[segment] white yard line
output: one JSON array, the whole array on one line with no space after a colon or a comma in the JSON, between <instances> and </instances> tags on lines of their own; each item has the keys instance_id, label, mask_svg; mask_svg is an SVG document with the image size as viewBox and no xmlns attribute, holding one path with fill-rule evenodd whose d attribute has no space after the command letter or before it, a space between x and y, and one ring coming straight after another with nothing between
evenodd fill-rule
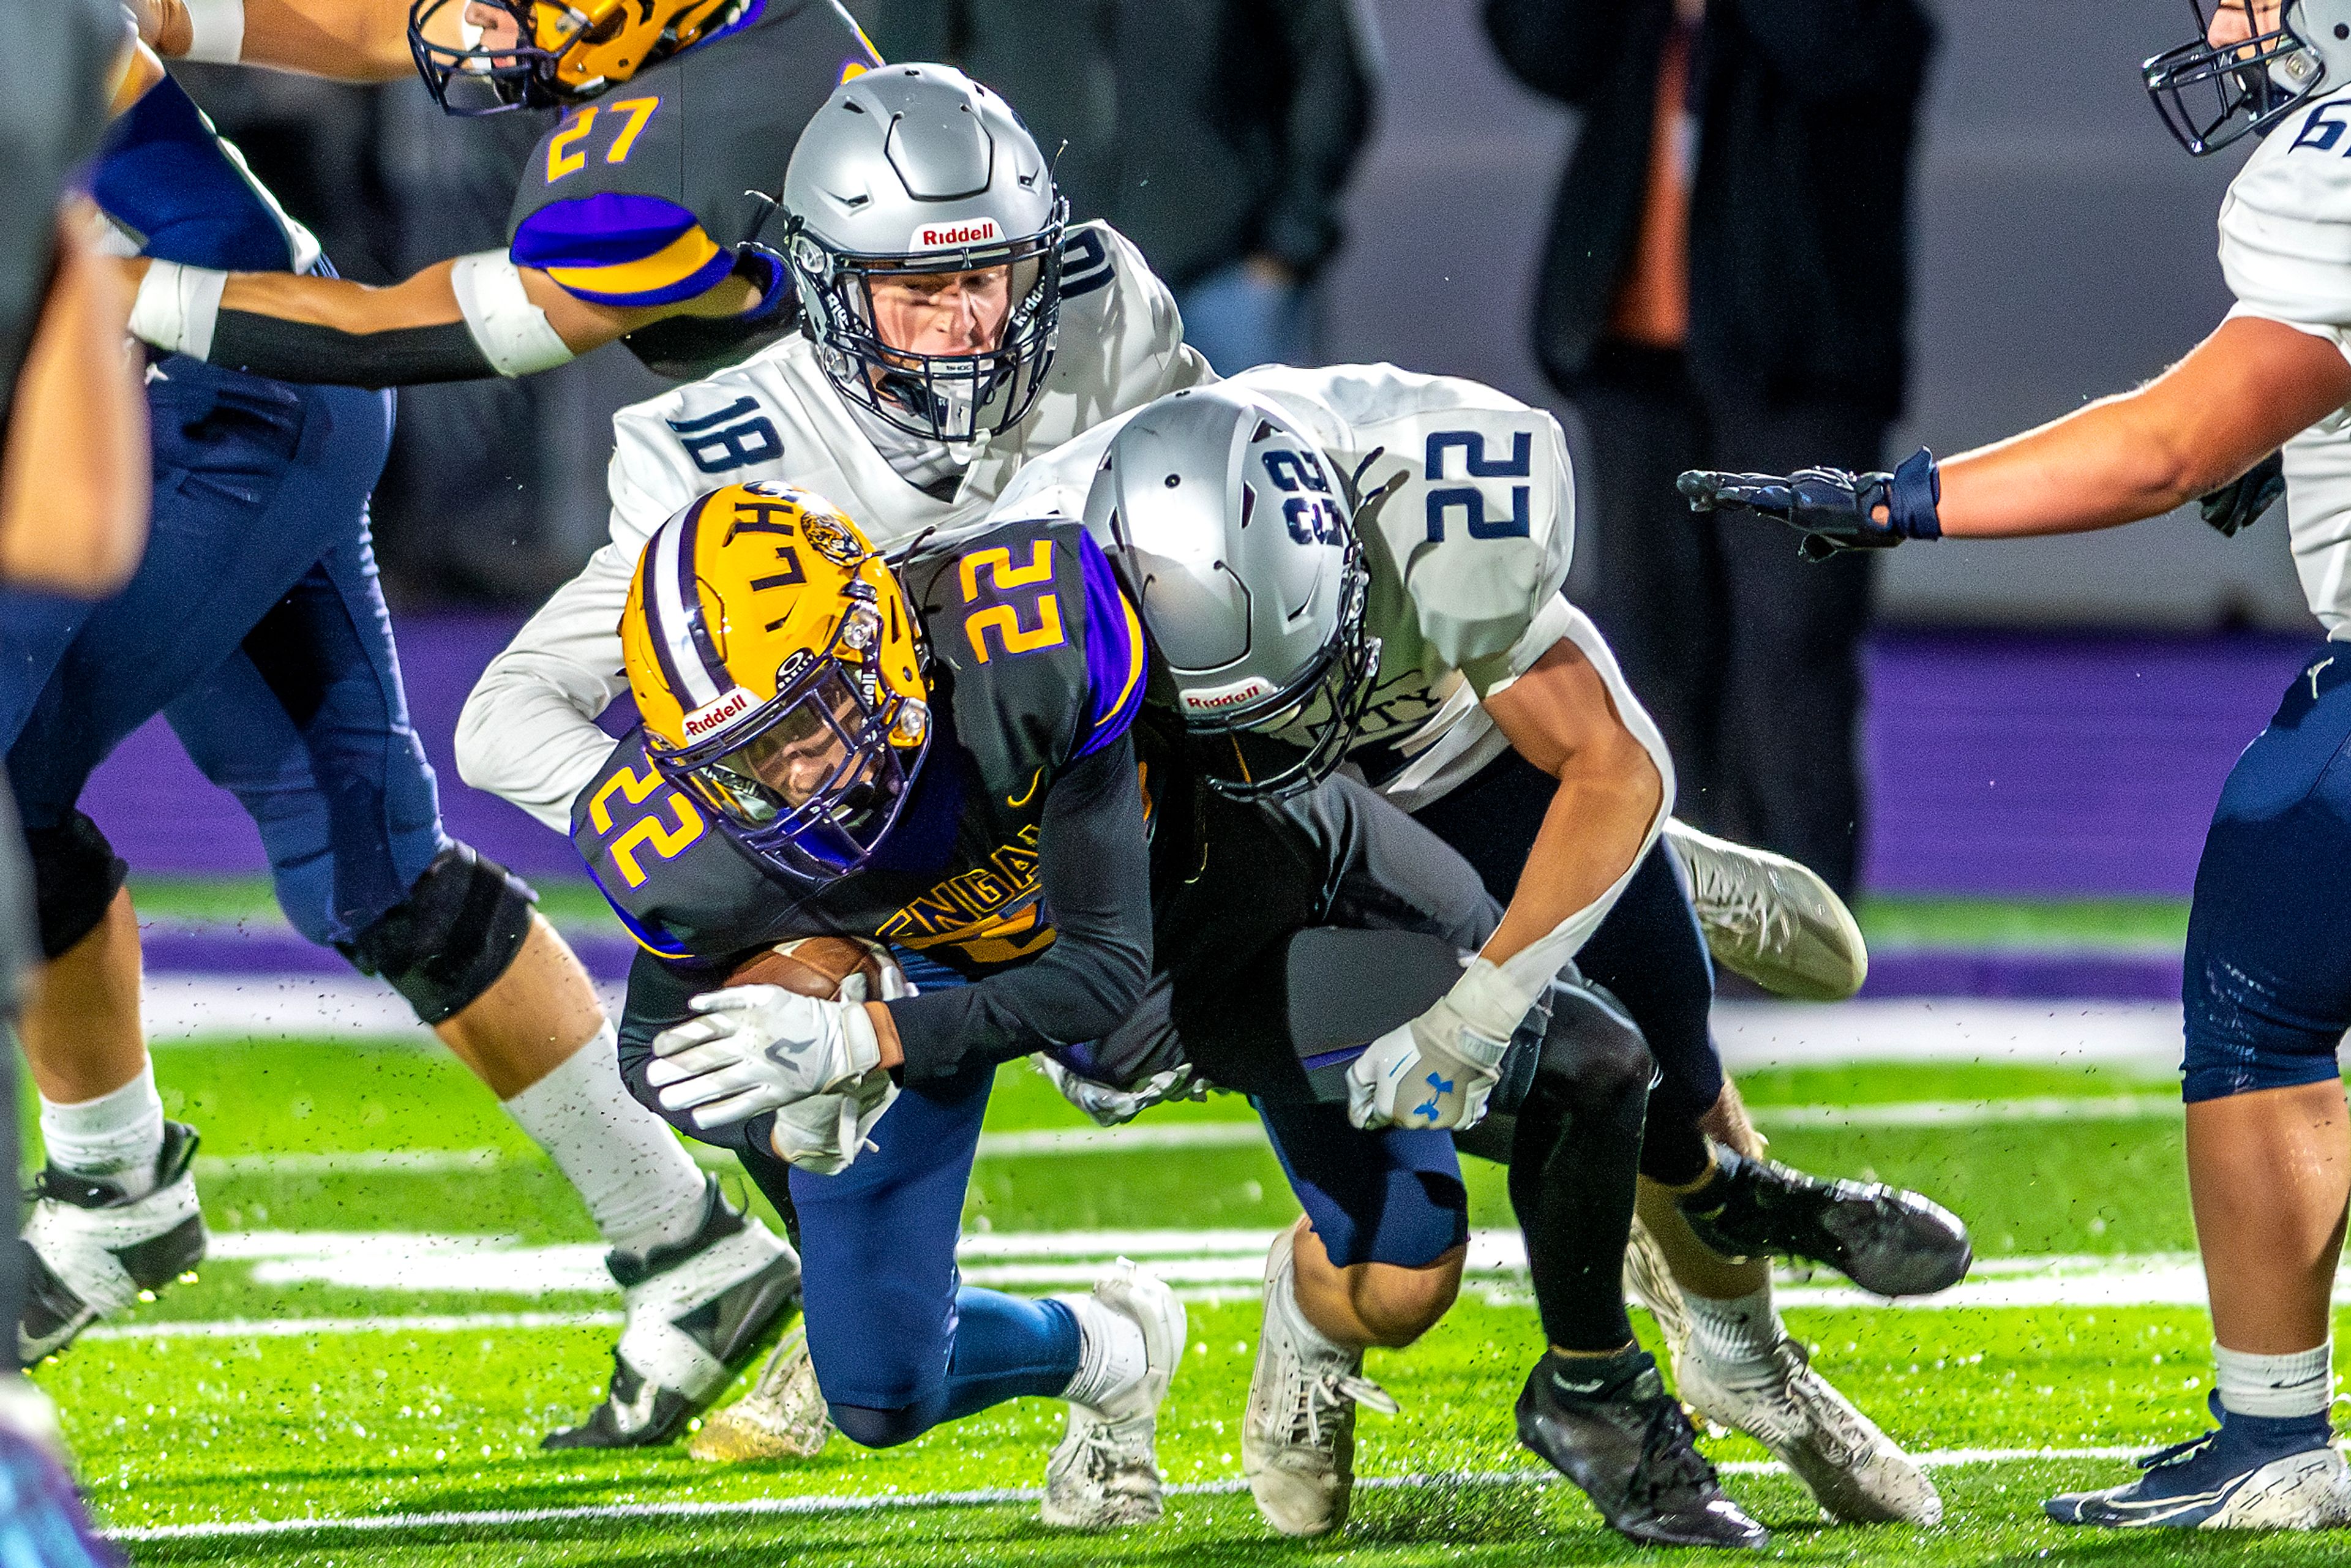
<instances>
[{"instance_id":1,"label":"white yard line","mask_svg":"<svg viewBox=\"0 0 2351 1568\"><path fill-rule=\"evenodd\" d=\"M1750 1108L1765 1129L1854 1129L2177 1117L2181 1104L2173 1094L2149 1094L1813 1106L1763 1105ZM1149 1123L1113 1128L1085 1127L983 1134L977 1153L981 1158L1033 1158L1146 1150L1239 1148L1263 1145L1265 1134L1256 1121ZM507 1163L533 1166L545 1163L537 1151L481 1149L260 1154L198 1157L197 1174L312 1176L386 1173L436 1175L484 1170ZM732 1155L705 1145L693 1149L699 1162L716 1167L732 1166Z\"/></svg>"},{"instance_id":2,"label":"white yard line","mask_svg":"<svg viewBox=\"0 0 2351 1568\"><path fill-rule=\"evenodd\" d=\"M236 1340L319 1337L384 1333L456 1333L494 1331L618 1327L625 1320L622 1312L515 1312L413 1314L365 1317L204 1320L99 1325L85 1331L76 1343L117 1340Z\"/></svg>"},{"instance_id":3,"label":"white yard line","mask_svg":"<svg viewBox=\"0 0 2351 1568\"><path fill-rule=\"evenodd\" d=\"M1886 1060L2014 1061L2063 1063L2131 1061L2166 1071L2178 1063L2181 1017L2177 1004L1893 998L1830 1005L1724 1001L1716 1005L1712 1020L1727 1062L1735 1071L1767 1066ZM159 971L145 977L141 1009L150 1037L166 1044L178 1038L244 1035L267 1038L398 1037L430 1045L431 1038L391 988L358 976L217 977ZM618 1017L622 988L602 987L606 1006Z\"/></svg>"},{"instance_id":4,"label":"white yard line","mask_svg":"<svg viewBox=\"0 0 2351 1568\"><path fill-rule=\"evenodd\" d=\"M1033 1503L1043 1499L1042 1488L991 1488L921 1493L823 1495L664 1503L622 1503L536 1509L429 1512L221 1521L118 1529L106 1531L111 1540L130 1543L181 1540L232 1539L331 1531L374 1533L454 1529L496 1529L529 1525L677 1519L799 1516ZM2033 1460L2125 1459L2147 1451L2143 1447L2092 1447L2062 1448L1978 1448L1928 1452L1912 1457L1923 1467L1942 1469ZM1547 1469L1359 1477L1358 1490L1452 1490L1549 1484L1559 1478ZM1247 1490L1244 1479L1229 1479L1168 1486L1166 1492L1186 1496L1235 1495ZM1777 1461L1735 1461L1717 1467L1725 1473L1743 1475L1782 1471Z\"/></svg>"},{"instance_id":5,"label":"white yard line","mask_svg":"<svg viewBox=\"0 0 2351 1568\"><path fill-rule=\"evenodd\" d=\"M317 1283L354 1290L522 1296L610 1296L614 1291L601 1246L586 1243L524 1246L510 1236L362 1231L236 1231L214 1235L212 1260L245 1264L256 1285ZM1114 1257L1137 1258L1187 1295L1220 1299L1254 1293L1271 1231L1237 1228L967 1233L958 1250L964 1281L971 1284L1019 1290L1083 1288ZM2206 1285L2194 1254L2008 1257L1980 1260L1966 1281L1938 1295L1887 1303L1823 1271L1782 1274L1777 1300L1790 1307L1955 1309L2203 1305ZM1522 1238L1513 1229L1492 1228L1471 1232L1467 1271L1497 1301L1515 1301L1523 1292L1527 1264ZM285 1327L273 1333L382 1332L409 1320L372 1317ZM200 1332L156 1324L140 1326L139 1338Z\"/></svg>"}]
</instances>

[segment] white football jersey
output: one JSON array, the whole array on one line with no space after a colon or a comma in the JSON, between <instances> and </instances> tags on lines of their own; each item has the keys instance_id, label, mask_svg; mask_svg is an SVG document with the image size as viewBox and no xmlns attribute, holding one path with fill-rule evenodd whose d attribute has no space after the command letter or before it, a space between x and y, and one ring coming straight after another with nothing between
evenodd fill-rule
<instances>
[{"instance_id":1,"label":"white football jersey","mask_svg":"<svg viewBox=\"0 0 2351 1568\"><path fill-rule=\"evenodd\" d=\"M2270 132L2228 188L2220 216L2220 258L2237 303L2230 314L2272 319L2325 339L2351 356L2351 88L2298 112ZM2337 410L2290 440L2283 449L2289 538L2309 607L2332 639L2351 639L2351 410Z\"/></svg>"},{"instance_id":2,"label":"white football jersey","mask_svg":"<svg viewBox=\"0 0 2351 1568\"><path fill-rule=\"evenodd\" d=\"M1216 379L1203 359L1185 344L1174 298L1133 245L1104 223L1078 225L1065 241L1057 352L1033 406L1016 426L974 444L958 489L943 500L902 478L825 377L811 343L797 334L739 364L617 413L609 476L611 538L576 578L559 591L482 674L460 717L455 754L465 781L512 801L559 831L568 831L570 804L611 748L594 718L627 689L618 626L636 563L651 533L695 497L726 485L758 480L783 482L824 496L853 518L879 549L893 549L929 529L937 544L978 528L1017 470L1104 418L1139 407L1167 392Z\"/></svg>"},{"instance_id":3,"label":"white football jersey","mask_svg":"<svg viewBox=\"0 0 2351 1568\"><path fill-rule=\"evenodd\" d=\"M1341 476L1351 476L1366 504L1358 515L1372 578L1366 606L1367 631L1382 641L1378 682L1353 758L1393 801L1411 810L1442 796L1509 748L1481 705L1562 639L1573 641L1601 673L1624 719L1656 761L1671 802L1672 769L1660 735L1633 695L1595 627L1562 595L1573 546L1574 483L1562 434L1555 418L1478 382L1374 364L1306 369L1265 365L1223 383L1260 396L1287 413ZM1093 475L1123 418L1100 424L1059 451L1030 463L997 504L996 519L1081 514Z\"/></svg>"}]
</instances>

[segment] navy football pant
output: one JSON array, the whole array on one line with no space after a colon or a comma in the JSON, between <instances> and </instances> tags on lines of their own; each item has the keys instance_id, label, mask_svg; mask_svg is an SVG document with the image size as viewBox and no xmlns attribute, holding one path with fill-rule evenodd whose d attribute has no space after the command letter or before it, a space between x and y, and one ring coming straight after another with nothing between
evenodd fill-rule
<instances>
[{"instance_id":1,"label":"navy football pant","mask_svg":"<svg viewBox=\"0 0 2351 1568\"><path fill-rule=\"evenodd\" d=\"M1611 992L1637 1027L1656 1063L1660 1080L1649 1096L1641 1172L1671 1186L1689 1181L1703 1171L1708 1157L1698 1123L1721 1095L1725 1074L1708 1024L1713 994L1713 970L1696 916L1663 839L1653 846L1605 919L1574 960L1581 974ZM1413 816L1462 855L1479 873L1494 898L1509 903L1558 784L1512 751Z\"/></svg>"},{"instance_id":2,"label":"navy football pant","mask_svg":"<svg viewBox=\"0 0 2351 1568\"><path fill-rule=\"evenodd\" d=\"M2241 755L2217 805L2196 876L2183 971L2184 1098L2191 1103L2253 1091L2324 1082L2339 1076L2335 1051L2351 1022L2351 899L2346 898L2344 874L2351 852L2351 646L2329 641L2312 651L2267 727Z\"/></svg>"},{"instance_id":3,"label":"navy football pant","mask_svg":"<svg viewBox=\"0 0 2351 1568\"><path fill-rule=\"evenodd\" d=\"M68 817L90 772L139 725L163 710L201 768L236 794L259 826L286 915L312 941L345 940L395 904L443 846L434 780L408 722L389 624L376 579L365 506L389 445L391 395L344 388L295 387L172 356L148 386L156 476L150 546L131 584L97 606L16 592L0 603L0 731L27 828L56 827Z\"/></svg>"}]
</instances>

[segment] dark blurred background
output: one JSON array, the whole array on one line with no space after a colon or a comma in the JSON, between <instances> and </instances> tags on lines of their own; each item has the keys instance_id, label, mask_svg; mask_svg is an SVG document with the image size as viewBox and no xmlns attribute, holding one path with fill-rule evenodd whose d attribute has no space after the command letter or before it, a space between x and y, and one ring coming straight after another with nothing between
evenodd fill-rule
<instances>
[{"instance_id":1,"label":"dark blurred background","mask_svg":"<svg viewBox=\"0 0 2351 1568\"><path fill-rule=\"evenodd\" d=\"M2212 213L2236 160L2190 161L2158 130L2132 68L2182 29L2186 9L2097 0L2070 6L1934 6L1941 29L1918 172L1915 371L1909 419L1896 436L1951 451L2025 425L2155 371L2216 323L2227 302L2213 254ZM1322 360L1378 360L1474 376L1555 406L1528 350L1529 290L1551 190L1574 124L1507 78L1489 53L1472 0L1356 0L1385 64L1376 129L1343 203L1344 243L1311 293L1312 345ZM403 395L394 463L376 499L380 549L400 606L527 607L563 579L601 538L610 412L663 386L617 347L522 384L421 389ZM183 78L349 276L383 281L453 254L500 245L516 168L542 129L525 117L459 124L439 115L416 84L348 89L267 73L189 68ZM2184 517L2101 538L1906 550L1888 560L1881 608L1887 622L2207 628L2221 624L2306 625L2286 553L2262 534L2227 542ZM937 5L862 0L851 5L888 57L937 37ZM1154 0L1065 0L1071 31L1146 20ZM1072 99L1102 92L1101 81L1071 81Z\"/></svg>"}]
</instances>

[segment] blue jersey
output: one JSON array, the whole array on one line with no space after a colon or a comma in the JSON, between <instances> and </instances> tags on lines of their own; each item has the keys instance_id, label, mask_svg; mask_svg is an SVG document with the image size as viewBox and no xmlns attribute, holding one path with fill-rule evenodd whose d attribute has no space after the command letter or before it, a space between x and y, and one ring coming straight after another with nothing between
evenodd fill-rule
<instances>
[{"instance_id":1,"label":"blue jersey","mask_svg":"<svg viewBox=\"0 0 2351 1568\"><path fill-rule=\"evenodd\" d=\"M142 256L230 271L330 272L312 235L287 214L175 80L162 79L112 123L92 173L91 196Z\"/></svg>"}]
</instances>

